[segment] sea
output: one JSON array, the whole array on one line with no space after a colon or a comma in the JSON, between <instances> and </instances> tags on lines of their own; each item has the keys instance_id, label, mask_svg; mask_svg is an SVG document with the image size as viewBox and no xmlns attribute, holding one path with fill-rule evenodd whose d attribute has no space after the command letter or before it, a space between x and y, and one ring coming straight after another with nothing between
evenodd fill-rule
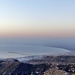
<instances>
[{"instance_id":1,"label":"sea","mask_svg":"<svg viewBox=\"0 0 75 75\"><path fill-rule=\"evenodd\" d=\"M24 57L28 56L43 55L54 55L67 53L71 51L71 50L74 51L75 49L75 39L48 39L50 38L46 39L36 39L30 38L32 39L26 38L0 38L0 58L13 58Z\"/></svg>"}]
</instances>

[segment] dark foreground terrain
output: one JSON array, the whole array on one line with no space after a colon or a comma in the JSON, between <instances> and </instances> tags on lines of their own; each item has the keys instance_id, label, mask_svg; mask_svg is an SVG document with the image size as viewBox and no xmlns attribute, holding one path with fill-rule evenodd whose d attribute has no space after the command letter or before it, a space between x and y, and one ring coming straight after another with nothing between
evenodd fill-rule
<instances>
[{"instance_id":1,"label":"dark foreground terrain","mask_svg":"<svg viewBox=\"0 0 75 75\"><path fill-rule=\"evenodd\" d=\"M0 63L0 75L75 75L75 56L47 56L43 57L43 58L39 60L34 60L36 59L32 60L31 60L26 63L19 62L19 61L15 59L11 59L1 60Z\"/></svg>"}]
</instances>

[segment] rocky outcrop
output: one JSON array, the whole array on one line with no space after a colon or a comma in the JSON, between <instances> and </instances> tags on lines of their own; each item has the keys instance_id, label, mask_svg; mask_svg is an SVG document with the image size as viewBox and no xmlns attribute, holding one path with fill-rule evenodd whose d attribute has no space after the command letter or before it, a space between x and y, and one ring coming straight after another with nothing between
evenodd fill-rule
<instances>
[{"instance_id":1,"label":"rocky outcrop","mask_svg":"<svg viewBox=\"0 0 75 75\"><path fill-rule=\"evenodd\" d=\"M50 69L46 71L46 73L45 71L43 75L68 75L68 73L64 71L55 69Z\"/></svg>"}]
</instances>

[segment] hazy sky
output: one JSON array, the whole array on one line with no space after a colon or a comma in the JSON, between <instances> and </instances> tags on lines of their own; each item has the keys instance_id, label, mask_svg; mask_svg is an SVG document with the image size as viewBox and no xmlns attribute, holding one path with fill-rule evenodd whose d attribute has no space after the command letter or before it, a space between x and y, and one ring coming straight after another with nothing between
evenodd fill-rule
<instances>
[{"instance_id":1,"label":"hazy sky","mask_svg":"<svg viewBox=\"0 0 75 75\"><path fill-rule=\"evenodd\" d=\"M29 36L34 37L75 37L75 0L0 0L0 37L5 37L10 36L15 37L13 36L22 37L31 37Z\"/></svg>"}]
</instances>

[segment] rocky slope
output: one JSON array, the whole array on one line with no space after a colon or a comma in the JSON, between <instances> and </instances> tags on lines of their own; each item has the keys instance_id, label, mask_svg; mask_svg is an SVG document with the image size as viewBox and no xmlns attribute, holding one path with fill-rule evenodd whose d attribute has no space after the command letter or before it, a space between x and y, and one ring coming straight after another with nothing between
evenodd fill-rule
<instances>
[{"instance_id":1,"label":"rocky slope","mask_svg":"<svg viewBox=\"0 0 75 75\"><path fill-rule=\"evenodd\" d=\"M29 61L28 63L19 62L18 60L14 59L9 59L1 60L0 63L0 75L69 75L70 74L71 75L73 72L73 75L75 74L75 56L46 56L41 59L35 60L34 59Z\"/></svg>"},{"instance_id":2,"label":"rocky slope","mask_svg":"<svg viewBox=\"0 0 75 75\"><path fill-rule=\"evenodd\" d=\"M43 75L43 72L49 69L51 65L43 64L35 65L24 63L18 62L14 62L7 64L7 61L5 65L5 61L4 61L0 63L0 75L31 75L32 71L34 75L37 75L37 73L41 75Z\"/></svg>"},{"instance_id":3,"label":"rocky slope","mask_svg":"<svg viewBox=\"0 0 75 75\"><path fill-rule=\"evenodd\" d=\"M28 62L28 63L33 64L39 64L42 63L40 64L44 63L51 64L49 63L58 64L62 64L75 63L75 56L45 56L41 59L33 59L29 61Z\"/></svg>"}]
</instances>

